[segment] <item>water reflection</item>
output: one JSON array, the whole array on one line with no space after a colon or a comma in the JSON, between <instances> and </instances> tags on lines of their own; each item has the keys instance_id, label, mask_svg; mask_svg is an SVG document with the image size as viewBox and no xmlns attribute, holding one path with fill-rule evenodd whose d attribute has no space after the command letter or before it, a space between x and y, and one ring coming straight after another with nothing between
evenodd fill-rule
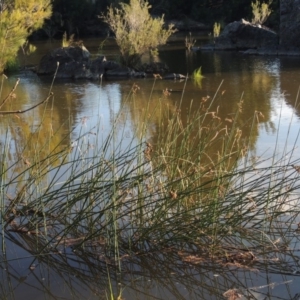
<instances>
[{"instance_id":1,"label":"water reflection","mask_svg":"<svg viewBox=\"0 0 300 300\"><path fill-rule=\"evenodd\" d=\"M124 252L117 262L105 249L105 245L87 244L83 247L77 247L78 240L70 240L49 252L37 251L37 247L43 247L42 237L24 234L16 234L8 232L6 242L8 252L1 255L1 272L0 291L3 299L14 297L18 299L30 297L34 294L35 299L49 298L80 299L84 298L95 299L106 299L112 293L125 299L172 299L266 299L288 299L292 299L298 291L297 284L299 273L299 264L296 250L280 250L280 255L277 250L266 249L264 256L257 258L253 261L247 261L246 256L239 258L233 253L241 251L229 245L225 256L208 257L204 249L195 245L182 245L184 250L176 250L176 245L171 245L162 249L154 246L147 251L132 248L128 253ZM15 251L19 256L18 261L14 261Z\"/></svg>"},{"instance_id":2,"label":"water reflection","mask_svg":"<svg viewBox=\"0 0 300 300\"><path fill-rule=\"evenodd\" d=\"M201 108L208 118L201 124L205 127L212 124L215 130L222 131L222 138L214 140L209 149L209 163L215 165L226 139L225 129L229 130L233 125L241 132L241 140L255 154L264 153L266 144L274 149L274 134L280 133L278 140L283 145L289 130L294 139L298 134L300 110L296 103L298 67L294 59L250 57L237 53L187 53L182 49L171 49L161 52L160 60L166 62L174 72L189 74L201 65L204 76L201 86L189 79L185 81L167 81L151 78L112 82L56 81L52 89L54 96L48 103L23 115L4 116L0 119L1 161L5 160L4 168L14 165L10 172L1 176L4 182L11 180L13 174L20 174L18 186L8 187L2 195L9 204L14 195L19 195L23 186L20 182L28 180L25 169L52 153L65 153L64 158L73 159L75 150L81 155L85 145L89 153L100 157L102 153L95 153L91 150L101 148L112 129L114 146L108 146L107 156L111 156L117 147L119 155L124 153L124 149L133 149L141 137L156 146L174 117L183 131L191 125L191 116ZM118 257L105 243L106 234L101 231L104 225L101 215L83 222L92 222L100 234L88 241L78 233L86 234L88 226L81 225L62 241L58 240L60 227L54 224L50 235L36 234L36 228L22 232L11 222L8 227L2 229L1 241L8 251L1 254L1 272L0 291L4 298L29 298L33 294L37 297L80 299L84 297L106 299L111 292L126 299L219 299L239 297L260 299L276 297L280 299L293 298L297 292L297 278L300 269L297 251L299 245L297 195L295 186L295 203L284 197L286 211L281 219L272 221L274 232L268 232L268 236L262 236L260 218L266 214L252 212L256 227L239 223L239 215L229 218L223 215L219 222L224 222L220 236L226 242L212 254L207 249L211 244L210 234L200 231L201 243L191 242L186 235L177 243L167 243L162 246L156 241L148 239L142 243L134 243L137 237L133 234L122 238L121 250ZM15 110L27 108L43 99L49 92L52 80L27 74L21 74L21 81L13 97L2 109ZM192 132L193 140L177 139L177 145L188 144L195 148L201 144L200 128ZM246 249L234 248L243 231L250 228L250 240L244 243ZM16 77L3 80L2 94L6 95L12 90ZM184 221L178 217L169 227L179 232ZM228 194L225 205L232 205L235 197L247 197L241 191L240 195ZM283 133L279 132L278 119L283 116L285 120ZM38 214L28 221L21 220L25 224L37 224ZM249 199L243 203L242 212L250 210ZM200 219L192 217L191 230L195 228ZM57 199L49 192L49 198L62 202L63 191ZM229 230L225 223L229 221L237 227ZM209 210L201 218L214 217ZM47 188L51 180L52 172L43 187ZM272 203L271 209L284 204L277 202ZM282 169L283 174L289 178L291 174ZM262 173L257 172L254 177L258 180ZM291 121L293 110L298 116ZM258 248L253 241L262 241ZM86 202L77 206L85 209ZM83 139L79 139L83 132L87 132ZM94 53L98 51L97 45L93 47ZM292 142L290 147L295 147L298 143ZM104 194L112 190L110 185ZM295 174L297 170L289 166ZM126 171L118 170L118 175ZM286 228L287 221L292 225ZM234 167L233 162L227 170ZM56 160L54 166L61 162ZM88 163L82 167L90 167ZM259 200L263 201L264 194ZM2 210L8 209L3 205ZM98 212L102 209L99 204Z\"/></svg>"},{"instance_id":3,"label":"water reflection","mask_svg":"<svg viewBox=\"0 0 300 300\"><path fill-rule=\"evenodd\" d=\"M171 100L174 104L181 100L181 92L184 88L184 106L189 107L191 99L195 102L194 106L197 107L202 98L208 96L212 99L222 81L223 83L219 92L218 97L213 105L212 110L218 109L221 119L230 121L237 110L237 103L243 98L243 110L238 121L240 126L244 133L244 136L251 136L248 134L252 131L250 148L254 150L259 133L259 129L257 126L249 125L249 120L255 118L258 123L264 126L267 130L273 134L275 129L274 123L271 117L273 106L273 100L274 90L281 88L282 82L289 76L284 77L279 75L281 69L294 64L287 59L279 59L275 57L267 57L245 56L239 53L225 52L185 52L185 50L172 43L177 46L167 47L160 54L159 60L165 62L169 65L172 72L176 72L184 74L191 74L197 68L201 66L205 78L201 81L201 85L192 84L189 80L185 86L183 82L171 82L155 83L155 89L159 93L154 97L161 97L163 89L171 89L176 92L171 95ZM68 96L64 95L69 90L72 97L72 89L77 83L66 90L63 83L57 87L57 92L55 97L65 101L65 105L70 105L71 98L66 100ZM140 80L138 83L143 91L143 93L151 93L153 81L149 80ZM59 46L59 42L46 45L42 44L37 44L38 52L37 58L48 49ZM86 42L87 46L93 53L97 53L101 41L94 39ZM135 81L125 81L120 82L122 93L128 93ZM107 40L101 51L105 54L106 50L111 53L114 48L114 44L112 40ZM87 103L83 103L82 108L90 109ZM78 105L77 101L72 101L72 107ZM94 96L92 93L87 102L91 101ZM292 86L285 90L296 90ZM81 99L80 95L76 95L74 99ZM150 95L145 95L145 99L150 98ZM32 63L35 56L31 55ZM79 118L72 119L79 121ZM207 41L201 40L202 43ZM293 95L291 98L296 99ZM290 97L286 99L289 101ZM105 113L106 116L109 112Z\"/></svg>"}]
</instances>

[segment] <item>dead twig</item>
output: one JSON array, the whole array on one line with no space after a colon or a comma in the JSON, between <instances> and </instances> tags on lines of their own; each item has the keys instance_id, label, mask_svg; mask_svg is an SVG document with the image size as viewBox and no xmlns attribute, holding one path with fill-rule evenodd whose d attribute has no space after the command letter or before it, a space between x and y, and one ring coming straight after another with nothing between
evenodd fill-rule
<instances>
[{"instance_id":1,"label":"dead twig","mask_svg":"<svg viewBox=\"0 0 300 300\"><path fill-rule=\"evenodd\" d=\"M0 106L0 110L3 106L7 101L7 100L11 98L15 91L20 81L20 79L18 78L13 88L10 93L5 97L7 98L4 98Z\"/></svg>"},{"instance_id":2,"label":"dead twig","mask_svg":"<svg viewBox=\"0 0 300 300\"><path fill-rule=\"evenodd\" d=\"M17 114L21 114L29 111L44 103L50 99L53 95L52 91L44 100L33 106L27 109L23 110L7 111L0 111L0 115ZM1 109L1 105L0 107Z\"/></svg>"}]
</instances>

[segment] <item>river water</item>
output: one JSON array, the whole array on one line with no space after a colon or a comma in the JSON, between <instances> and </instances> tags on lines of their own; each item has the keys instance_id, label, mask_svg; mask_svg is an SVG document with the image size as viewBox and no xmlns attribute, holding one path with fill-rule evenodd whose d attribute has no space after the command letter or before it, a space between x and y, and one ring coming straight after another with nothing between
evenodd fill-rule
<instances>
[{"instance_id":1,"label":"river water","mask_svg":"<svg viewBox=\"0 0 300 300\"><path fill-rule=\"evenodd\" d=\"M298 97L300 82L300 57L248 56L238 52L189 52L184 49L184 36L172 40L161 49L158 61L165 62L169 67L171 72L188 75L189 79L181 81L155 79L152 75L144 79L131 79L96 82L92 81L55 80L37 77L34 73L25 70L19 73L2 77L1 92L2 98L10 92L19 77L20 81L10 100L3 106L3 110L9 111L25 110L45 99L50 91L55 95L51 101L23 114L17 113L0 117L0 146L9 148L8 165L23 157L21 161L30 164L30 157L50 139L47 150L56 147L58 141L62 139L60 147L76 145L76 140L83 129L95 134L95 128L101 129L96 133L104 136L108 134L117 116L123 111L127 112L126 117L117 125L121 137L130 140L136 134L138 125L143 123L142 114L144 108L162 105L167 110L181 102L182 121L184 125L188 123L185 109L196 109L204 98L214 101L211 106L222 120L226 120L230 123L238 109L238 103L243 102L238 122L244 136L251 135L250 150L251 155L261 157L281 156L292 151L295 159L299 158L300 107L298 103ZM200 264L194 264L191 268L183 267L178 261L178 256L165 253L161 253L154 257L140 258L125 272L121 281L117 274L112 285L122 281L123 299L219 299L221 292L240 286L248 286L253 299L299 299L297 281L298 267L288 275L281 275L282 270L272 270L272 274L263 275L254 269L240 270L230 270L229 276L221 267L209 270L209 265L201 271ZM24 248L15 250L9 254L9 264L2 263L0 299L62 299L82 299L83 295L91 299L107 299L111 295L105 294L106 286L101 280L102 272L95 273L93 266L83 260L75 260L70 249L65 250L74 266L74 270L64 270L58 261L44 259L44 263L50 268L33 272L34 267L28 268L32 261L31 253ZM106 40L102 44L96 39L90 39L83 42L93 55L99 54L104 55L109 59L118 59L118 51L113 40ZM60 41L35 42L37 49L35 53L25 57L21 55L21 61L26 65L35 65L46 52L59 46ZM160 124L164 123L164 114L156 116L147 130L148 139L154 143ZM196 82L190 78L194 70L200 66L204 77ZM132 101L128 95L137 84L136 101ZM206 36L198 36L196 47L207 41ZM16 164L12 174L22 171L21 163ZM139 274L141 269L145 272L133 279L128 274ZM38 137L32 137L41 124ZM239 299L236 293L227 299ZM10 247L19 242L10 240ZM107 276L104 264L103 277ZM170 92L167 96L164 92L167 88ZM22 259L13 263L16 258ZM76 270L81 265L81 271Z\"/></svg>"}]
</instances>

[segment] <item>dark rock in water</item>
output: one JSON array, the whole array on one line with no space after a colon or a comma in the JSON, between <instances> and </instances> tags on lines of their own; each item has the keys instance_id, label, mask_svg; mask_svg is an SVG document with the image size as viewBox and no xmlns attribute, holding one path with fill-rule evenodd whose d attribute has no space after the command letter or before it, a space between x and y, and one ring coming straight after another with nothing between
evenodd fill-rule
<instances>
[{"instance_id":1,"label":"dark rock in water","mask_svg":"<svg viewBox=\"0 0 300 300\"><path fill-rule=\"evenodd\" d=\"M200 50L200 47L198 46L192 46L190 50L194 52L196 52Z\"/></svg>"},{"instance_id":2,"label":"dark rock in water","mask_svg":"<svg viewBox=\"0 0 300 300\"><path fill-rule=\"evenodd\" d=\"M87 64L89 60L90 55L89 51L82 47L75 47L59 48L55 49L50 53L43 56L41 60L37 70L38 74L49 74L53 75L57 68L58 62L60 66L64 66L65 64L69 64L75 62L83 64Z\"/></svg>"},{"instance_id":3,"label":"dark rock in water","mask_svg":"<svg viewBox=\"0 0 300 300\"><path fill-rule=\"evenodd\" d=\"M233 22L227 25L222 32L219 37L215 38L214 43L206 47L206 49L225 50L235 50L258 49L277 49L278 45L278 35L273 31L268 28L261 25L256 25L246 21L242 19L243 20Z\"/></svg>"},{"instance_id":4,"label":"dark rock in water","mask_svg":"<svg viewBox=\"0 0 300 300\"><path fill-rule=\"evenodd\" d=\"M49 75L53 76L57 70L56 78L91 78L96 77L103 68L102 63L106 60L105 57L98 58L93 61L90 60L90 54L88 50L83 46L73 46L69 47L64 47L55 49L51 52L43 56L37 68L37 74L42 75Z\"/></svg>"},{"instance_id":5,"label":"dark rock in water","mask_svg":"<svg viewBox=\"0 0 300 300\"><path fill-rule=\"evenodd\" d=\"M121 78L138 77L146 77L146 74L143 72L137 72L132 69L131 68L118 66L118 67L111 69L106 70L105 74L103 75L107 78Z\"/></svg>"},{"instance_id":6,"label":"dark rock in water","mask_svg":"<svg viewBox=\"0 0 300 300\"><path fill-rule=\"evenodd\" d=\"M171 73L166 75L162 78L164 79L173 80L182 80L186 79L186 76L185 76L181 74L173 73Z\"/></svg>"},{"instance_id":7,"label":"dark rock in water","mask_svg":"<svg viewBox=\"0 0 300 300\"><path fill-rule=\"evenodd\" d=\"M300 50L290 50L292 49L287 50L279 48L280 49L249 49L245 51L241 52L244 54L256 55L269 56L300 56Z\"/></svg>"},{"instance_id":8,"label":"dark rock in water","mask_svg":"<svg viewBox=\"0 0 300 300\"><path fill-rule=\"evenodd\" d=\"M105 72L105 66L107 61L105 57L104 56L100 56L95 59L90 61L88 65L89 67L91 78L96 79L102 76Z\"/></svg>"},{"instance_id":9,"label":"dark rock in water","mask_svg":"<svg viewBox=\"0 0 300 300\"><path fill-rule=\"evenodd\" d=\"M106 76L111 77L131 77L133 74L133 70L127 67L119 67L111 70L107 70L105 74Z\"/></svg>"},{"instance_id":10,"label":"dark rock in water","mask_svg":"<svg viewBox=\"0 0 300 300\"><path fill-rule=\"evenodd\" d=\"M142 65L139 69L146 73L152 74L155 73L163 74L169 71L169 70L168 66L164 63L160 62L152 62L150 63L146 63Z\"/></svg>"},{"instance_id":11,"label":"dark rock in water","mask_svg":"<svg viewBox=\"0 0 300 300\"><path fill-rule=\"evenodd\" d=\"M109 78L120 78L139 77L146 77L146 74L143 72L138 72L128 67L124 67L117 63L118 62L110 61L105 61L104 66L104 77Z\"/></svg>"},{"instance_id":12,"label":"dark rock in water","mask_svg":"<svg viewBox=\"0 0 300 300\"><path fill-rule=\"evenodd\" d=\"M103 55L91 60L89 51L83 46L72 46L70 47L58 48L47 54L42 58L36 70L38 75L45 75L54 76L55 72L57 78L92 79L96 80L103 77L116 77L120 78L137 77L144 77L147 75L143 72L137 72L129 68L120 66L118 63L111 61L107 61Z\"/></svg>"}]
</instances>

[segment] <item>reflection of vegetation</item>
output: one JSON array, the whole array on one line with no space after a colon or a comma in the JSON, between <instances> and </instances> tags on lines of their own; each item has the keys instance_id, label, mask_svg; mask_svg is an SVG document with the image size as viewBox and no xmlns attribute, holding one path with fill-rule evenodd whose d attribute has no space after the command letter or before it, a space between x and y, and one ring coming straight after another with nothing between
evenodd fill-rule
<instances>
[{"instance_id":1,"label":"reflection of vegetation","mask_svg":"<svg viewBox=\"0 0 300 300\"><path fill-rule=\"evenodd\" d=\"M197 68L199 69L195 69L192 75L192 77L196 80L204 78L204 76L202 74L202 67Z\"/></svg>"},{"instance_id":2,"label":"reflection of vegetation","mask_svg":"<svg viewBox=\"0 0 300 300\"><path fill-rule=\"evenodd\" d=\"M263 257L260 262L255 257L255 261L247 261L247 254L251 251L237 252L231 244L225 249L220 250L226 255L218 257L209 257L205 249L198 246L196 241L194 245L187 245L183 251L174 251L172 245L162 248L149 242L150 247L147 251L139 252L124 253L118 261L107 255L106 245L103 241L98 243L87 243L84 247L78 246L79 239L67 239L57 247L57 251L42 254L34 261L34 257L37 253L36 248L43 248L44 244L41 236L10 232L8 230L6 242L12 250L23 249L24 253L29 253L30 258L23 258L18 267L4 255L0 255L1 271L6 273L5 281L1 281L0 288L3 296L8 294L18 296L29 288L35 291L35 296L48 296L48 299L55 299L65 296L72 299L94 298L101 299L108 299L107 295L112 287L114 299L121 295L123 299L153 299L153 289L155 289L155 299L210 299L214 297L218 299L224 299L223 294L233 292L233 286L238 294L256 299L258 294L264 294L269 289L269 297L278 296L274 286L287 284L286 288L288 293L288 283L292 283L283 274L280 281L265 282L262 278L258 286L253 283L257 281L257 271L261 271L260 275L263 276L264 267L273 273L283 269L287 272L292 272L291 262L298 264L295 256L287 250L282 260L275 260L270 252ZM53 280L60 283L63 289L54 289ZM267 243L266 248L275 252L275 246ZM122 265L122 277L118 272L118 264ZM289 265L283 262L291 261ZM134 246L131 250L138 250ZM245 260L241 263L243 255ZM236 258L236 263L232 262Z\"/></svg>"},{"instance_id":3,"label":"reflection of vegetation","mask_svg":"<svg viewBox=\"0 0 300 300\"><path fill-rule=\"evenodd\" d=\"M97 295L114 294L130 299L136 294L138 299L146 290L152 297L148 277L173 298L182 298L182 290L176 287L176 280L186 287L191 299L206 299L213 290L217 299L234 292L247 296L254 292L248 288L253 283L232 274L232 268L250 275L253 270L270 272L283 269L292 272L291 260L297 266L294 223L298 222L299 161L284 157L268 165L266 161L251 161L248 156L248 142L243 140L239 124L239 116L242 112L241 101L229 128L221 117L218 109L212 109L217 97L203 97L196 107L191 103L188 111L162 93L160 105L151 106L155 99L153 92L147 99L148 106L143 105L140 88L134 85L127 100L140 128L136 128L136 135L128 139L126 133L117 141L118 126L121 118L126 118L126 104L115 121L111 132L101 144L97 143L100 137L82 127L81 134L72 145L68 145L60 151L51 150L46 157L37 157L29 164L25 161L21 173L7 176L8 169L16 166L2 167L2 231L6 238L3 247L14 244L30 253L32 259L28 264L33 270L40 264L49 267L50 278L51 272L63 279L72 292L79 281ZM0 283L1 289L5 291L18 283L13 264L4 252L0 268L7 269L12 284ZM146 141L145 131L159 123L156 137ZM215 274L222 276L217 289L213 288ZM9 148L5 147L1 151L4 161L9 155ZM36 278L46 292L51 286ZM282 260L273 260L279 251L282 255ZM231 287L238 283L237 291ZM163 294L160 299L168 298Z\"/></svg>"},{"instance_id":4,"label":"reflection of vegetation","mask_svg":"<svg viewBox=\"0 0 300 300\"><path fill-rule=\"evenodd\" d=\"M226 78L222 86L222 91L218 97L219 101L215 103L215 109L219 104L219 114L221 114L223 119L227 118L229 124L232 117L233 109L241 98L243 101L242 111L237 121L239 126L243 131L243 136L248 136L251 140L248 147L254 150L259 133L259 129L263 126L275 129L271 116L272 110L272 91L277 90L277 77L273 73L276 69L277 61L272 59L267 62L260 58L254 57L246 60L238 59L235 62L239 65L232 66L232 61L234 54L230 53L223 53L222 55L218 53L214 53L210 58L211 64L214 68L215 74L211 75L208 73L205 79L205 87L211 87L219 85L220 79L215 76L216 73L221 76ZM259 122L254 126L250 125L253 118L259 116ZM236 70L233 72L228 73L228 70ZM206 89L202 89L204 93ZM217 60L217 65L214 64Z\"/></svg>"},{"instance_id":5,"label":"reflection of vegetation","mask_svg":"<svg viewBox=\"0 0 300 300\"><path fill-rule=\"evenodd\" d=\"M8 167L1 175L7 178L19 175L19 181L12 184L9 190L12 195L16 193L14 189L17 186L22 186L23 176L32 176L36 177L38 167L47 162L48 169L52 165L61 163L60 159L52 159L57 154L64 150L69 143L69 138L66 134L66 125L68 130L70 124L63 124L56 106L53 105L53 93L45 95L45 99L35 104L31 104L33 99L31 95L25 90L23 86L18 79L16 83L12 88L8 82L2 84L2 94L8 94L1 100L0 109L0 115L2 115L0 126L1 142L4 146L2 150L1 157ZM33 166L31 175L23 173L24 167ZM67 122L66 117L63 121Z\"/></svg>"},{"instance_id":6,"label":"reflection of vegetation","mask_svg":"<svg viewBox=\"0 0 300 300\"><path fill-rule=\"evenodd\" d=\"M195 85L196 85L201 88L202 86L202 81L204 77L202 74L202 67L200 66L199 68L194 70L192 75L192 79Z\"/></svg>"}]
</instances>

